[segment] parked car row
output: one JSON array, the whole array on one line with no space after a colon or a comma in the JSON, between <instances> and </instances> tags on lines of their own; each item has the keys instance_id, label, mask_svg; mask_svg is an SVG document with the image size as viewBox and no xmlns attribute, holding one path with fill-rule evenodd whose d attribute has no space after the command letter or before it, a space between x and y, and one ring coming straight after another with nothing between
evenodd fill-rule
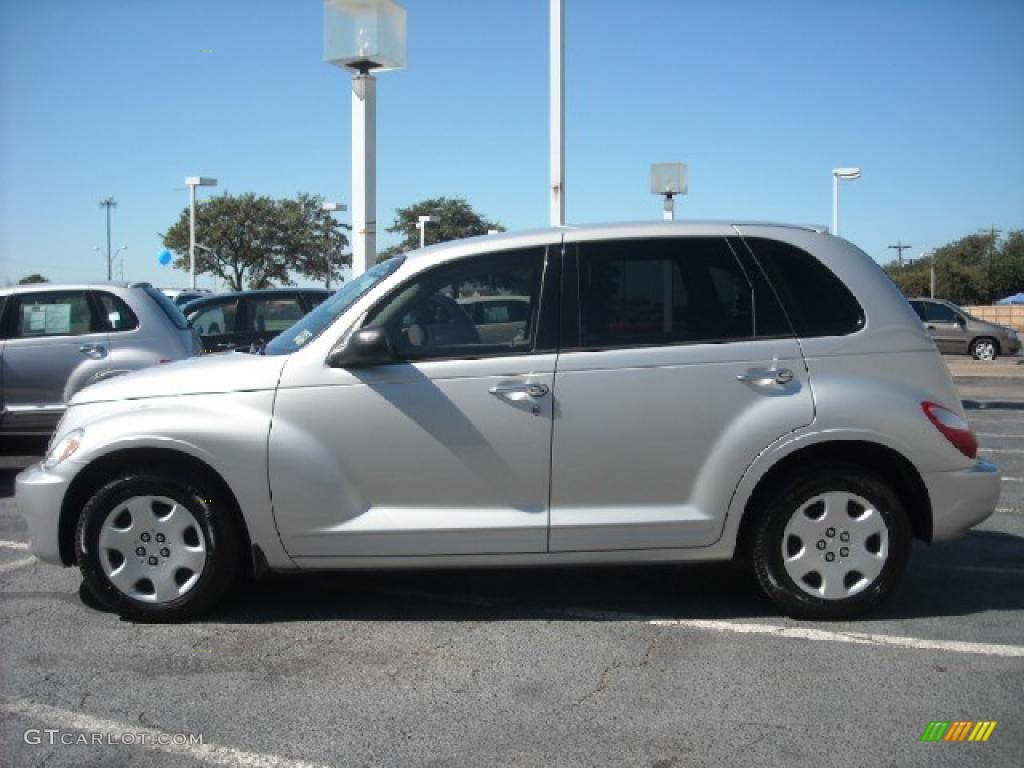
<instances>
[{"instance_id":1,"label":"parked car row","mask_svg":"<svg viewBox=\"0 0 1024 768\"><path fill-rule=\"evenodd\" d=\"M818 229L759 224L658 222L491 236L436 246L374 265L254 354L212 355L95 384L74 396L45 461L17 476L17 503L29 522L32 553L45 562L79 567L91 595L128 618L161 621L189 618L217 604L238 573L295 570L523 566L737 560L750 566L764 592L785 612L800 618L843 619L874 608L899 586L915 538L934 543L957 537L992 514L1001 489L997 467L981 459L950 374L918 317L875 261L851 244ZM233 313L251 330L273 315L242 296ZM215 312L199 307L192 318L210 332Z\"/></svg>"},{"instance_id":2,"label":"parked car row","mask_svg":"<svg viewBox=\"0 0 1024 768\"><path fill-rule=\"evenodd\" d=\"M969 354L979 360L993 360L1000 355L1014 356L1020 351L1021 344L1019 336L1013 328L996 324L977 318L951 302L926 298L910 299L910 304L928 330L940 352L947 354Z\"/></svg>"}]
</instances>

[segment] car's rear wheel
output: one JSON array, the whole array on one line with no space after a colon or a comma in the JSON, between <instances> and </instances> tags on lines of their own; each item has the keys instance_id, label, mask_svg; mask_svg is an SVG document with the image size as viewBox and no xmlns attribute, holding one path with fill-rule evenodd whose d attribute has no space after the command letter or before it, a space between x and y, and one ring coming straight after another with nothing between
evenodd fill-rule
<instances>
[{"instance_id":1,"label":"car's rear wheel","mask_svg":"<svg viewBox=\"0 0 1024 768\"><path fill-rule=\"evenodd\" d=\"M77 558L85 583L98 600L125 618L143 621L175 621L190 618L211 607L228 589L238 569L240 539L228 508L217 492L191 480L150 473L123 477L106 484L86 503L79 521L75 536Z\"/></svg>"},{"instance_id":2,"label":"car's rear wheel","mask_svg":"<svg viewBox=\"0 0 1024 768\"><path fill-rule=\"evenodd\" d=\"M765 511L753 540L752 557L756 577L765 593L787 614L796 618L824 620L850 618L872 609L895 591L906 569L910 554L911 528L900 500L884 482L853 467L833 466L806 474L786 483Z\"/></svg>"},{"instance_id":3,"label":"car's rear wheel","mask_svg":"<svg viewBox=\"0 0 1024 768\"><path fill-rule=\"evenodd\" d=\"M996 359L999 353L998 343L992 338L983 337L974 340L970 346L970 353L975 359L979 360L990 361Z\"/></svg>"}]
</instances>

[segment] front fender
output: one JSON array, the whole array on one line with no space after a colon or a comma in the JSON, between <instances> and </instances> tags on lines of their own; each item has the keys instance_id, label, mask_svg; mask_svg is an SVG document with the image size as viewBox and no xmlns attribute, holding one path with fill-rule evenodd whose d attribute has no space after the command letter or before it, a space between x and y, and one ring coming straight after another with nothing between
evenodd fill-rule
<instances>
[{"instance_id":1,"label":"front fender","mask_svg":"<svg viewBox=\"0 0 1024 768\"><path fill-rule=\"evenodd\" d=\"M62 434L77 428L85 430L79 452L70 459L80 470L102 457L118 452L153 448L176 451L203 462L221 477L235 496L253 544L259 545L272 568L290 568L294 566L282 547L273 518L268 481L267 449L274 395L273 390L154 398L100 403L71 407L61 425Z\"/></svg>"}]
</instances>

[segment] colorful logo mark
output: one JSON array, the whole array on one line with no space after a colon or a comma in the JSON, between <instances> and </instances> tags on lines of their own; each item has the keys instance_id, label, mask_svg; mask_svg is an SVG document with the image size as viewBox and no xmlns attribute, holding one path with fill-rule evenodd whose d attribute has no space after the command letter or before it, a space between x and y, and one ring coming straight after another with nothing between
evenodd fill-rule
<instances>
[{"instance_id":1,"label":"colorful logo mark","mask_svg":"<svg viewBox=\"0 0 1024 768\"><path fill-rule=\"evenodd\" d=\"M988 740L997 724L997 721L931 721L919 739L923 742L958 741L984 742Z\"/></svg>"}]
</instances>

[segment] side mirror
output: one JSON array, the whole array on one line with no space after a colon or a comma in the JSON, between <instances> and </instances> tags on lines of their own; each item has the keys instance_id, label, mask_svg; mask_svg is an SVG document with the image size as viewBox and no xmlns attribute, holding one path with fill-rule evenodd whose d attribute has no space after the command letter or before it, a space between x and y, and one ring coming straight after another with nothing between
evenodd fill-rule
<instances>
[{"instance_id":1,"label":"side mirror","mask_svg":"<svg viewBox=\"0 0 1024 768\"><path fill-rule=\"evenodd\" d=\"M394 354L386 333L383 328L363 328L351 334L345 343L331 350L327 359L328 366L336 368L351 368L366 367L391 362L394 358Z\"/></svg>"}]
</instances>

